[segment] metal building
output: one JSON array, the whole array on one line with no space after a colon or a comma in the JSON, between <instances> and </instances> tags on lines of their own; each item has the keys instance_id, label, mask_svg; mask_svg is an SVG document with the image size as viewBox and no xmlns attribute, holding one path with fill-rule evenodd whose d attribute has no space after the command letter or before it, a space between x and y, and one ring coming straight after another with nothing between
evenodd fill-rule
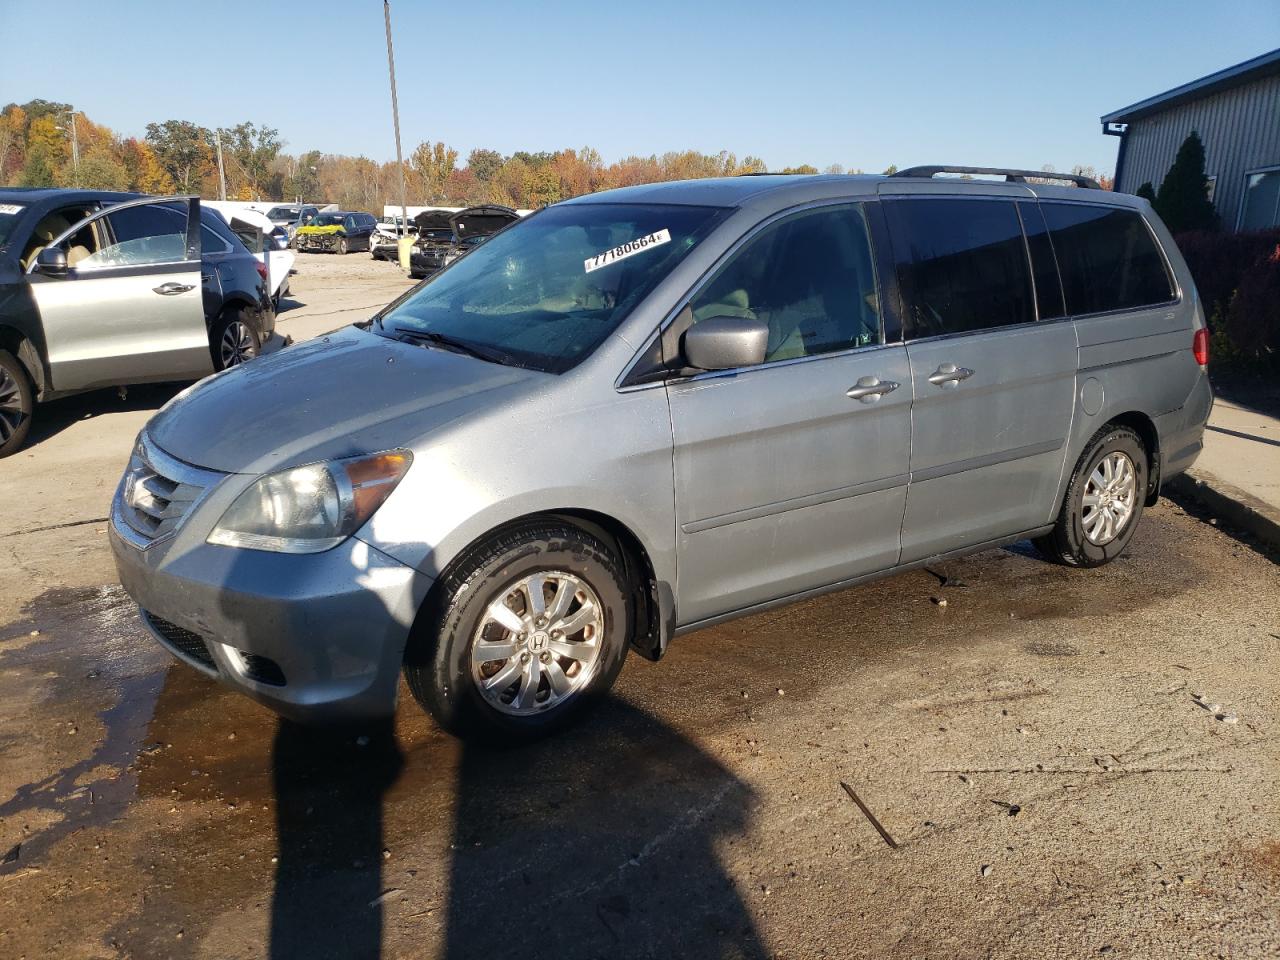
<instances>
[{"instance_id":1,"label":"metal building","mask_svg":"<svg viewBox=\"0 0 1280 960\"><path fill-rule=\"evenodd\" d=\"M1224 227L1230 230L1258 229L1280 225L1280 50L1275 50L1100 117L1104 134L1120 137L1114 189L1131 194L1147 181L1158 189L1185 138L1194 130L1204 143L1210 195Z\"/></svg>"}]
</instances>

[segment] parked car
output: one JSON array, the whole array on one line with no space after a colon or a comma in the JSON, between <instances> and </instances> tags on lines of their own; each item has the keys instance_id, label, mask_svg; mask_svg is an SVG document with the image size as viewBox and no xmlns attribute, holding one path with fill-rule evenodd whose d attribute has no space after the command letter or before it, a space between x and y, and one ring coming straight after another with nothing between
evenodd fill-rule
<instances>
[{"instance_id":1,"label":"parked car","mask_svg":"<svg viewBox=\"0 0 1280 960\"><path fill-rule=\"evenodd\" d=\"M355 212L337 211L317 214L310 223L298 229L295 234L295 248L300 252L332 252L341 254L370 248L370 238L376 226L376 220L371 214Z\"/></svg>"},{"instance_id":2,"label":"parked car","mask_svg":"<svg viewBox=\"0 0 1280 960\"><path fill-rule=\"evenodd\" d=\"M317 206L302 204L281 205L271 208L266 215L275 225L285 230L291 244L298 229L310 223L319 212Z\"/></svg>"},{"instance_id":3,"label":"parked car","mask_svg":"<svg viewBox=\"0 0 1280 960\"><path fill-rule=\"evenodd\" d=\"M363 323L199 385L146 425L114 501L110 536L121 580L156 637L179 658L288 716L314 720L390 713L402 668L414 696L448 730L520 740L569 722L609 690L629 649L657 660L676 634L934 561L1027 538L1049 559L1081 568L1104 565L1122 553L1163 484L1197 458L1211 405L1205 320L1193 282L1169 233L1144 200L1091 188L1031 185L1020 171L1000 171L1010 182L932 179L941 168L916 168L891 177L768 176L643 185L570 200L529 215Z\"/></svg>"},{"instance_id":4,"label":"parked car","mask_svg":"<svg viewBox=\"0 0 1280 960\"><path fill-rule=\"evenodd\" d=\"M202 201L202 211L206 213L211 210L217 213L250 253L267 267L267 282L274 310L278 313L281 299L289 295L289 280L296 257L288 248L287 236L282 227L277 226L264 214L235 204L216 201Z\"/></svg>"},{"instance_id":5,"label":"parked car","mask_svg":"<svg viewBox=\"0 0 1280 960\"><path fill-rule=\"evenodd\" d=\"M275 319L265 282L265 270L215 212L201 208L198 198L159 198L88 190L0 189L0 457L15 453L24 443L38 402L95 388L155 381L193 380L255 357L274 330Z\"/></svg>"},{"instance_id":6,"label":"parked car","mask_svg":"<svg viewBox=\"0 0 1280 960\"><path fill-rule=\"evenodd\" d=\"M519 219L517 212L507 207L496 205L482 205L458 211L429 210L419 214L415 221L418 227L418 238L411 252L410 278L421 279L446 266L486 240L494 234Z\"/></svg>"},{"instance_id":7,"label":"parked car","mask_svg":"<svg viewBox=\"0 0 1280 960\"><path fill-rule=\"evenodd\" d=\"M370 237L370 251L372 259L398 259L398 241L401 236L415 236L418 228L412 221L406 222L403 217L385 216L377 220L374 232Z\"/></svg>"}]
</instances>

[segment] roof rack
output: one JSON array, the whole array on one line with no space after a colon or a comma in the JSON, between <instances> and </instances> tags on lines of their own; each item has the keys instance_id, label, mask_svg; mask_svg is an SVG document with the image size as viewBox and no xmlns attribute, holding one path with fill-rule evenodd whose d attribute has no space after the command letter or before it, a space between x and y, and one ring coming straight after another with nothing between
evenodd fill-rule
<instances>
[{"instance_id":1,"label":"roof rack","mask_svg":"<svg viewBox=\"0 0 1280 960\"><path fill-rule=\"evenodd\" d=\"M893 177L931 178L940 173L992 176L1003 176L1006 182L1015 183L1026 183L1028 178L1044 180L1059 180L1073 183L1078 187L1088 189L1102 189L1099 183L1092 178L1080 175L1051 172L987 167L976 167L941 165L927 165L912 167L894 172Z\"/></svg>"}]
</instances>

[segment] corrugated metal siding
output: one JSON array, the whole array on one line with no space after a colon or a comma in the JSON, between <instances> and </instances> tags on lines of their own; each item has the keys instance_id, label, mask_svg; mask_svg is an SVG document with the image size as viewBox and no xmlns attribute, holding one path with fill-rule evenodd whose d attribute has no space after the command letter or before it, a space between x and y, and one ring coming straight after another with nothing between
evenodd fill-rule
<instances>
[{"instance_id":1,"label":"corrugated metal siding","mask_svg":"<svg viewBox=\"0 0 1280 960\"><path fill-rule=\"evenodd\" d=\"M1280 76L1273 76L1178 106L1129 124L1123 172L1116 189L1131 194L1146 181L1158 189L1186 136L1195 129L1206 146L1206 175L1216 176L1215 205L1226 228L1236 229L1247 170L1280 165Z\"/></svg>"}]
</instances>

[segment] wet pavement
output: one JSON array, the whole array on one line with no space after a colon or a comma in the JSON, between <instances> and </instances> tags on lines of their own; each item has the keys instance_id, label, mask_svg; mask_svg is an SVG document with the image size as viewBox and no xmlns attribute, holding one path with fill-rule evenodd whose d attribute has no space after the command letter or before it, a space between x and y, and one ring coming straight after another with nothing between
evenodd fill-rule
<instances>
[{"instance_id":1,"label":"wet pavement","mask_svg":"<svg viewBox=\"0 0 1280 960\"><path fill-rule=\"evenodd\" d=\"M1280 950L1280 567L1249 547L1167 502L1147 514L1127 556L1102 571L1074 571L1040 562L1024 543L680 637L661 665L630 659L613 697L581 727L536 746L505 750L465 746L439 732L405 694L394 724L328 731L293 726L170 659L145 636L112 576L98 529L72 528L62 586L46 586L56 572L3 574L12 612L0 635L0 953L4 957L862 957L1275 956ZM896 846L885 841L841 784L853 790ZM9 541L19 557L49 533Z\"/></svg>"}]
</instances>

